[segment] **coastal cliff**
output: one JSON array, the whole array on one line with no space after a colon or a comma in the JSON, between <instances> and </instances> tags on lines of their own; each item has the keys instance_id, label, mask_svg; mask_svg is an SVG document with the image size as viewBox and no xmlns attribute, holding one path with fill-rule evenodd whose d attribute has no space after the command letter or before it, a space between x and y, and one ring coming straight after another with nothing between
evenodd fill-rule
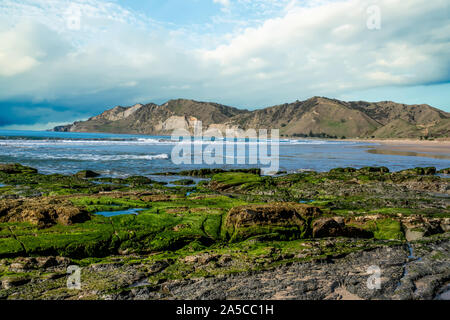
<instances>
[{"instance_id":1,"label":"coastal cliff","mask_svg":"<svg viewBox=\"0 0 450 320\"><path fill-rule=\"evenodd\" d=\"M304 101L298 101L252 111L239 109L215 103L181 99L169 101L161 105L152 103L146 104L138 104L128 107L117 106L85 121L79 121L69 125L55 127L52 131L69 132L93 132L162 135L170 135L174 129L185 129L192 132L196 122L201 120L204 130L218 130L223 133L228 129L280 129L281 136L300 137L345 138L435 138L450 137L450 114L425 104L417 105L409 105L386 101L373 103L364 101L348 102L320 97L314 97Z\"/></svg>"}]
</instances>

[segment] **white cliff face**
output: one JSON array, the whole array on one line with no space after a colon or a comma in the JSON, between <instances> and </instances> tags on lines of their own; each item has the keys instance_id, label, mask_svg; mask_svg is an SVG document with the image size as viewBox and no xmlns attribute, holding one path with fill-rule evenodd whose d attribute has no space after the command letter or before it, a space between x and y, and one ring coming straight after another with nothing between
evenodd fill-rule
<instances>
[{"instance_id":1,"label":"white cliff face","mask_svg":"<svg viewBox=\"0 0 450 320\"><path fill-rule=\"evenodd\" d=\"M111 121L115 121L124 119L130 116L144 106L141 104L137 104L129 108L125 108L118 106L112 109L105 112L100 115L93 118L95 120L105 119Z\"/></svg>"},{"instance_id":2,"label":"white cliff face","mask_svg":"<svg viewBox=\"0 0 450 320\"><path fill-rule=\"evenodd\" d=\"M187 120L185 116L171 116L161 124L161 129L165 131L169 131L177 129L182 129L189 130L189 123L188 118Z\"/></svg>"},{"instance_id":3,"label":"white cliff face","mask_svg":"<svg viewBox=\"0 0 450 320\"><path fill-rule=\"evenodd\" d=\"M133 106L124 111L123 114L124 118L128 117L136 112L144 106L141 104L137 104Z\"/></svg>"},{"instance_id":4,"label":"white cliff face","mask_svg":"<svg viewBox=\"0 0 450 320\"><path fill-rule=\"evenodd\" d=\"M155 126L156 130L168 131L172 131L177 129L181 129L186 130L193 134L194 133L194 129L199 120L195 117L179 116L172 116ZM246 137L248 134L235 125L219 124L212 124L207 127L203 126L202 130L202 134L206 136L225 137L227 133L234 135L236 137Z\"/></svg>"}]
</instances>

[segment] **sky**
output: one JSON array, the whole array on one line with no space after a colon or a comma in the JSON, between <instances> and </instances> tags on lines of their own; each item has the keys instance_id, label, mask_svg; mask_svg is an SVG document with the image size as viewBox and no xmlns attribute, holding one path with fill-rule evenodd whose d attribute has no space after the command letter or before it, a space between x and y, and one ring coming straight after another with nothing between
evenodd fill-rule
<instances>
[{"instance_id":1,"label":"sky","mask_svg":"<svg viewBox=\"0 0 450 320\"><path fill-rule=\"evenodd\" d=\"M0 0L0 129L40 130L89 118L117 105L128 106L138 103L163 103L171 99L183 98L216 102L249 110L321 96L344 100L389 101L411 104L428 104L450 112L450 2L445 0L142 0Z\"/></svg>"}]
</instances>

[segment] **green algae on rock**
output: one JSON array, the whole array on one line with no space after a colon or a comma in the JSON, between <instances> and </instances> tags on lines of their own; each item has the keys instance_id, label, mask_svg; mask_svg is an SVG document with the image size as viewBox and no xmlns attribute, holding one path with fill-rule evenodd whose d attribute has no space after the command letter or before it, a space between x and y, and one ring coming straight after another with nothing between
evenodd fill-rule
<instances>
[{"instance_id":1,"label":"green algae on rock","mask_svg":"<svg viewBox=\"0 0 450 320\"><path fill-rule=\"evenodd\" d=\"M209 176L210 180L200 182L195 189L181 186L167 187L146 177L111 178L107 177L85 178L55 174L41 175L34 169L17 165L7 165L0 173L0 182L8 185L0 189L0 277L3 283L0 298L56 299L61 298L99 299L116 298L167 298L164 287L171 286L180 298L184 288L194 295L199 287L206 293L213 285L206 280L212 277L220 290L231 284L240 288L244 298L252 297L242 284L245 278L259 281L257 277L287 270L299 272L310 265L320 271L320 262L333 261L336 274L344 275L357 259L359 267L373 264L374 259L392 268L392 280L381 290L385 297L407 297L394 291L409 255L405 240L410 240L417 256L422 257L433 279L429 287L438 290L446 278L445 267L450 259L447 251L450 227L449 179L415 169L406 174L388 171L383 168L338 168L325 172L306 172L267 177L253 171L198 170L189 174ZM65 289L65 267L70 263L82 266L85 287L79 295ZM138 215L98 216L96 212L134 209L142 209ZM303 291L297 297L334 297L332 290L313 289L311 294ZM348 287L362 297L378 297L349 282ZM327 287L326 276L315 275L315 280ZM411 274L421 277L422 273L415 264ZM205 286L198 287L189 279L199 279ZM207 298L217 295L197 293L198 297ZM267 296L255 289L255 294L263 298ZM277 284L271 283L269 290L276 290ZM356 280L365 285L365 277Z\"/></svg>"}]
</instances>

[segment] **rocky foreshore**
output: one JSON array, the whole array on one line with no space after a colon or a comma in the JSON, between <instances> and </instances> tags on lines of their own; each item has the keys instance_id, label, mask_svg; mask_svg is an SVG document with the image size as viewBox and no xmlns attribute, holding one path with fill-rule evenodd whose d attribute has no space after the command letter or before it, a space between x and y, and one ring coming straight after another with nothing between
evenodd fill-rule
<instances>
[{"instance_id":1,"label":"rocky foreshore","mask_svg":"<svg viewBox=\"0 0 450 320\"><path fill-rule=\"evenodd\" d=\"M181 173L162 173L207 178L194 185L190 178L171 183L172 187L146 177L113 178L100 176L89 170L69 176L40 174L35 169L16 164L0 164L0 299L447 299L450 286L450 196L449 169L417 168L391 173L386 167L337 168L327 172L306 172L262 177L258 169L229 171L204 169ZM81 267L81 289L68 288L68 266ZM374 288L370 280L380 280Z\"/></svg>"}]
</instances>

